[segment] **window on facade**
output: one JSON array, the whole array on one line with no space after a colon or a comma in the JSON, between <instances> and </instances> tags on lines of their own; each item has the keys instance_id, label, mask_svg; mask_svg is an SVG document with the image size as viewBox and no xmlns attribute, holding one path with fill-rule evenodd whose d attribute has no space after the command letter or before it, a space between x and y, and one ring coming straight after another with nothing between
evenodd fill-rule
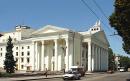
<instances>
[{"instance_id":1,"label":"window on facade","mask_svg":"<svg viewBox=\"0 0 130 81\"><path fill-rule=\"evenodd\" d=\"M84 57L84 49L82 52L82 57Z\"/></svg>"},{"instance_id":2,"label":"window on facade","mask_svg":"<svg viewBox=\"0 0 130 81\"><path fill-rule=\"evenodd\" d=\"M18 62L18 58L16 58L16 62Z\"/></svg>"},{"instance_id":3,"label":"window on facade","mask_svg":"<svg viewBox=\"0 0 130 81\"><path fill-rule=\"evenodd\" d=\"M83 52L82 57L84 57L84 53Z\"/></svg>"},{"instance_id":4,"label":"window on facade","mask_svg":"<svg viewBox=\"0 0 130 81\"><path fill-rule=\"evenodd\" d=\"M30 46L27 46L27 49L30 49Z\"/></svg>"},{"instance_id":5,"label":"window on facade","mask_svg":"<svg viewBox=\"0 0 130 81\"><path fill-rule=\"evenodd\" d=\"M3 42L5 42L5 39L3 39Z\"/></svg>"},{"instance_id":6,"label":"window on facade","mask_svg":"<svg viewBox=\"0 0 130 81\"><path fill-rule=\"evenodd\" d=\"M16 41L16 38L14 38L14 41Z\"/></svg>"},{"instance_id":7,"label":"window on facade","mask_svg":"<svg viewBox=\"0 0 130 81\"><path fill-rule=\"evenodd\" d=\"M18 50L18 47L16 47L16 50Z\"/></svg>"},{"instance_id":8,"label":"window on facade","mask_svg":"<svg viewBox=\"0 0 130 81\"><path fill-rule=\"evenodd\" d=\"M66 64L64 64L64 68L66 68Z\"/></svg>"},{"instance_id":9,"label":"window on facade","mask_svg":"<svg viewBox=\"0 0 130 81\"><path fill-rule=\"evenodd\" d=\"M24 56L24 52L22 52L21 56Z\"/></svg>"},{"instance_id":10,"label":"window on facade","mask_svg":"<svg viewBox=\"0 0 130 81\"><path fill-rule=\"evenodd\" d=\"M1 50L2 52L2 47Z\"/></svg>"},{"instance_id":11,"label":"window on facade","mask_svg":"<svg viewBox=\"0 0 130 81\"><path fill-rule=\"evenodd\" d=\"M29 63L30 62L30 58L27 58L27 63Z\"/></svg>"},{"instance_id":12,"label":"window on facade","mask_svg":"<svg viewBox=\"0 0 130 81\"><path fill-rule=\"evenodd\" d=\"M21 58L21 62L24 62L24 58Z\"/></svg>"},{"instance_id":13,"label":"window on facade","mask_svg":"<svg viewBox=\"0 0 130 81\"><path fill-rule=\"evenodd\" d=\"M27 53L27 56L31 55L30 54L29 50Z\"/></svg>"},{"instance_id":14,"label":"window on facade","mask_svg":"<svg viewBox=\"0 0 130 81\"><path fill-rule=\"evenodd\" d=\"M53 49L53 56L55 56L55 49Z\"/></svg>"},{"instance_id":15,"label":"window on facade","mask_svg":"<svg viewBox=\"0 0 130 81\"><path fill-rule=\"evenodd\" d=\"M53 70L54 71L55 64L56 63L52 62Z\"/></svg>"},{"instance_id":16,"label":"window on facade","mask_svg":"<svg viewBox=\"0 0 130 81\"><path fill-rule=\"evenodd\" d=\"M21 48L24 49L24 47Z\"/></svg>"},{"instance_id":17,"label":"window on facade","mask_svg":"<svg viewBox=\"0 0 130 81\"><path fill-rule=\"evenodd\" d=\"M16 56L18 56L18 52L16 52Z\"/></svg>"},{"instance_id":18,"label":"window on facade","mask_svg":"<svg viewBox=\"0 0 130 81\"><path fill-rule=\"evenodd\" d=\"M0 53L1 58L2 57L2 53Z\"/></svg>"},{"instance_id":19,"label":"window on facade","mask_svg":"<svg viewBox=\"0 0 130 81\"><path fill-rule=\"evenodd\" d=\"M21 69L23 69L23 67L25 66L21 65Z\"/></svg>"},{"instance_id":20,"label":"window on facade","mask_svg":"<svg viewBox=\"0 0 130 81\"><path fill-rule=\"evenodd\" d=\"M84 50L82 53L82 57L84 57Z\"/></svg>"}]
</instances>

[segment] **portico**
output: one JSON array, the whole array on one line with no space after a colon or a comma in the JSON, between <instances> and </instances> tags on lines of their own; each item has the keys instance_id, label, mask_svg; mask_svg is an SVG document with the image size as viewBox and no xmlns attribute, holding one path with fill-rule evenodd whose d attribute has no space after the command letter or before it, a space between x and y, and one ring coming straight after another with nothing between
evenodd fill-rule
<instances>
[{"instance_id":1,"label":"portico","mask_svg":"<svg viewBox=\"0 0 130 81\"><path fill-rule=\"evenodd\" d=\"M44 40L34 41L34 51L35 49L34 53L35 52L34 56L35 62L34 64L35 68L33 69L40 71L45 71L47 69L53 71L59 71L64 69L68 69L70 65L71 67L72 65L72 55L68 53L70 52L69 51L72 49L69 49L70 47L68 38L64 39L66 38L63 39L62 38L58 39ZM68 59L70 58L71 60Z\"/></svg>"},{"instance_id":2,"label":"portico","mask_svg":"<svg viewBox=\"0 0 130 81\"><path fill-rule=\"evenodd\" d=\"M77 32L70 30L66 28L62 28L50 25L44 26L43 28L33 31L34 30L29 30L29 27L17 27L15 35L14 32L10 34L7 33L5 36L10 36L13 38L14 36L14 56L17 61L17 69L27 71L25 70L38 71L43 71L47 70L54 71L59 71L63 70L63 69L67 71L69 70L71 66L80 66L84 67L85 70L89 72L98 71L106 71L108 68L108 52L109 42L108 42L104 32L101 27L100 23L99 21L87 31L81 32ZM3 36L0 41L5 40L6 37ZM1 65L3 61L0 63L0 67L3 67L3 65ZM1 52L0 50L0 53L5 53L5 51ZM15 41L16 38L19 42ZM4 44L0 44L4 46L5 48ZM2 59L5 57L0 57ZM26 30L28 31L25 32L25 29ZM24 34L20 34L23 33L24 32ZM27 67L29 66L30 68Z\"/></svg>"}]
</instances>

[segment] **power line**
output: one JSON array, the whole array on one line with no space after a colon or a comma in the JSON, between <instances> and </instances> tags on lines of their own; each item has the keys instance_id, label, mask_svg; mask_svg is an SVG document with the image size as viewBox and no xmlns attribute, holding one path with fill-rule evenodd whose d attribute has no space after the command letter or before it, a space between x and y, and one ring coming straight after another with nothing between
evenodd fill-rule
<instances>
[{"instance_id":1,"label":"power line","mask_svg":"<svg viewBox=\"0 0 130 81\"><path fill-rule=\"evenodd\" d=\"M98 16L91 8L88 4L86 4L88 3L83 0L80 1L90 10L92 14L96 16L96 18L100 20L100 18ZM101 20L101 22L102 22L105 27L106 25L107 30L108 28L112 34L112 35L107 35L109 36L118 35L114 33L114 35L113 33L105 23ZM107 19L108 20L107 16L105 15ZM102 11L103 11L103 10L102 9ZM118 38L118 37L117 36L117 38Z\"/></svg>"},{"instance_id":2,"label":"power line","mask_svg":"<svg viewBox=\"0 0 130 81\"><path fill-rule=\"evenodd\" d=\"M82 2L92 13L93 14L95 15L97 19L100 19L98 16L89 6L84 0L81 0Z\"/></svg>"},{"instance_id":3,"label":"power line","mask_svg":"<svg viewBox=\"0 0 130 81\"><path fill-rule=\"evenodd\" d=\"M109 21L108 17L106 15L103 10L98 3L94 0L92 0L93 2L97 7L106 19ZM115 34L115 31L113 35L109 35L112 36L117 35L119 34Z\"/></svg>"},{"instance_id":4,"label":"power line","mask_svg":"<svg viewBox=\"0 0 130 81\"><path fill-rule=\"evenodd\" d=\"M92 0L93 2L97 7L107 20L109 21L108 17L106 15L103 10L98 3L94 0ZM117 35L119 34L115 34L115 31L113 35L109 35L112 36ZM130 31L128 30L117 30L120 31Z\"/></svg>"},{"instance_id":5,"label":"power line","mask_svg":"<svg viewBox=\"0 0 130 81\"><path fill-rule=\"evenodd\" d=\"M95 15L96 18L100 20L103 24L105 26L107 26L105 27L111 31L111 33L113 33L105 23L101 20L100 19L98 16L91 8L88 4L86 4L88 3L83 0L80 1L90 10L93 15Z\"/></svg>"},{"instance_id":6,"label":"power line","mask_svg":"<svg viewBox=\"0 0 130 81\"><path fill-rule=\"evenodd\" d=\"M95 0L92 0L97 7L107 20L109 20L107 16L106 15L103 10Z\"/></svg>"}]
</instances>

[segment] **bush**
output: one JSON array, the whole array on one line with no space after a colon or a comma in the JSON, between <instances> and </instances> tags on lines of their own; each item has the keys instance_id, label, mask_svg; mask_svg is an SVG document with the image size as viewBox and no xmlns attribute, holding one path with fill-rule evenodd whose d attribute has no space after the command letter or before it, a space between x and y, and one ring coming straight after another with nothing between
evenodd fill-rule
<instances>
[{"instance_id":1,"label":"bush","mask_svg":"<svg viewBox=\"0 0 130 81\"><path fill-rule=\"evenodd\" d=\"M0 77L12 77L13 75L9 73L4 73L0 72Z\"/></svg>"}]
</instances>

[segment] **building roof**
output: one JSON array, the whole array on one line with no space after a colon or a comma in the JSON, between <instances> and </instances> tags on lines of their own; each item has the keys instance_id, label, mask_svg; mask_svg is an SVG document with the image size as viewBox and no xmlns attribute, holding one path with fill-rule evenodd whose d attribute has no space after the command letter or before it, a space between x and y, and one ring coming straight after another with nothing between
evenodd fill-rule
<instances>
[{"instance_id":1,"label":"building roof","mask_svg":"<svg viewBox=\"0 0 130 81\"><path fill-rule=\"evenodd\" d=\"M49 25L47 25L33 32L32 34L39 34L52 33L62 31L72 31L72 30L65 28L63 28L55 26Z\"/></svg>"}]
</instances>

